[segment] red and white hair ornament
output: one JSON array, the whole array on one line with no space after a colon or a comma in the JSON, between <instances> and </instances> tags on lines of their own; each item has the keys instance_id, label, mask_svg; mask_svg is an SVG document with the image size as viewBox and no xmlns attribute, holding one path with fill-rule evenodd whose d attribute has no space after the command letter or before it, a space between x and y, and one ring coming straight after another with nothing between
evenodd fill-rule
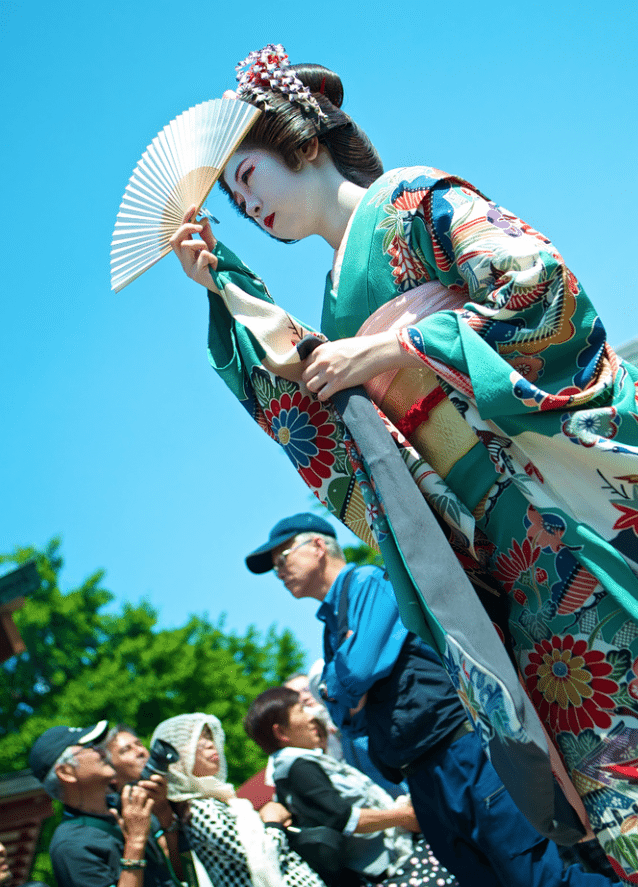
<instances>
[{"instance_id":1,"label":"red and white hair ornament","mask_svg":"<svg viewBox=\"0 0 638 887\"><path fill-rule=\"evenodd\" d=\"M279 93L321 119L326 117L315 98L294 72L288 62L288 57L282 44L269 44L260 50L251 52L245 59L236 65L238 85L236 93L239 98L245 98L258 102L268 108L272 105L272 93Z\"/></svg>"}]
</instances>

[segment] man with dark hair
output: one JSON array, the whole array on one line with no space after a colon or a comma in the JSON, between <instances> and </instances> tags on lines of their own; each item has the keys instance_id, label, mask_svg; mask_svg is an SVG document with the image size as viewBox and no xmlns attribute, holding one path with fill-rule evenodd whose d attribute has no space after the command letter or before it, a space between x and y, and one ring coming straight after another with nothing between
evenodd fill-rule
<instances>
[{"instance_id":1,"label":"man with dark hair","mask_svg":"<svg viewBox=\"0 0 638 887\"><path fill-rule=\"evenodd\" d=\"M175 887L179 882L172 877L164 855L151 832L153 801L146 789L138 785L125 785L121 794L121 815L107 805L107 794L116 773L108 762L102 744L107 732L107 721L102 721L92 727L83 729L60 726L49 729L36 741L30 752L29 761L32 771L52 797L60 799L64 805L63 821L55 830L49 850L58 887Z\"/></svg>"},{"instance_id":2,"label":"man with dark hair","mask_svg":"<svg viewBox=\"0 0 638 887\"><path fill-rule=\"evenodd\" d=\"M257 574L273 569L295 599L309 597L321 602L316 617L324 623L324 651L323 694L334 722L344 731L365 722L371 757L385 775L397 781L406 776L416 816L436 856L462 883L478 887L553 887L557 885L610 885L606 876L586 873L576 864L564 870L556 845L536 832L515 805L486 756L449 679L435 652L407 629L401 621L393 589L380 568L347 565L332 525L314 514L302 512L275 524L267 541L245 558L248 569Z\"/></svg>"},{"instance_id":3,"label":"man with dark hair","mask_svg":"<svg viewBox=\"0 0 638 887\"><path fill-rule=\"evenodd\" d=\"M115 778L112 783L119 793L126 784L137 784L144 788L153 801L153 814L157 819L163 833L158 839L161 849L168 854L174 868L180 873L181 863L179 853L179 820L168 799L168 784L165 776L159 773L152 773L148 778L140 779L151 754L133 729L126 724L118 723L107 731L104 743L107 759L115 771Z\"/></svg>"},{"instance_id":4,"label":"man with dark hair","mask_svg":"<svg viewBox=\"0 0 638 887\"><path fill-rule=\"evenodd\" d=\"M425 874L424 868L430 860L428 847L421 842L417 845L406 839L405 830L418 833L420 829L412 806L404 797L399 804L359 770L320 751L318 731L310 712L302 705L299 693L287 687L275 687L261 693L251 705L244 721L246 732L271 758L278 800L292 813L293 826L311 830L321 827L334 836L328 851L334 867L330 873L319 870L327 883L341 885L359 885L361 875L388 884L387 876L398 887L407 887L413 877ZM408 872L402 867L412 855L417 866L408 866ZM441 883L452 883L452 876L447 875Z\"/></svg>"},{"instance_id":5,"label":"man with dark hair","mask_svg":"<svg viewBox=\"0 0 638 887\"><path fill-rule=\"evenodd\" d=\"M104 746L108 760L116 772L114 783L119 791L125 784L139 781L143 769L150 756L149 752L133 729L126 724L118 723L109 729L104 740ZM150 792L156 783L144 787ZM157 799L155 798L154 811L157 815Z\"/></svg>"}]
</instances>

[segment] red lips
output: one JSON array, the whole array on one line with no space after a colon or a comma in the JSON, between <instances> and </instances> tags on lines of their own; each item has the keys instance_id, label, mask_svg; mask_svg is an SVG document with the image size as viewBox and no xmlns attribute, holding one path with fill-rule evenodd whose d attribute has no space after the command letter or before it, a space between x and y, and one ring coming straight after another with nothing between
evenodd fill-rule
<instances>
[{"instance_id":1,"label":"red lips","mask_svg":"<svg viewBox=\"0 0 638 887\"><path fill-rule=\"evenodd\" d=\"M266 217L265 217L263 222L265 227L272 229L275 215L275 213L271 213L271 214Z\"/></svg>"}]
</instances>

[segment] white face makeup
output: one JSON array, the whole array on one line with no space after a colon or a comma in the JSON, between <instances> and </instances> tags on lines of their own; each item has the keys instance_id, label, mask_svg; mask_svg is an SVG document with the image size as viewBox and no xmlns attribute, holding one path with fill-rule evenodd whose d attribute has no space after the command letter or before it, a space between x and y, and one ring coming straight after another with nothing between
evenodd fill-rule
<instances>
[{"instance_id":1,"label":"white face makeup","mask_svg":"<svg viewBox=\"0 0 638 887\"><path fill-rule=\"evenodd\" d=\"M240 149L231 158L224 170L223 177L241 211L254 220L268 233L280 239L291 240L301 239L317 232L313 207L311 181L313 174L312 166L304 160L299 171L290 170L278 156L262 149Z\"/></svg>"}]
</instances>

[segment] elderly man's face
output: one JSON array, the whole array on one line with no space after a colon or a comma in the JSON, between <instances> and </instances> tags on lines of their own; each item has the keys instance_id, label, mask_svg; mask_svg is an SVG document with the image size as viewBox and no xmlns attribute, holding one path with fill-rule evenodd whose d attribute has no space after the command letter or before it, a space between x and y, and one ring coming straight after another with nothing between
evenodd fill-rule
<instances>
[{"instance_id":1,"label":"elderly man's face","mask_svg":"<svg viewBox=\"0 0 638 887\"><path fill-rule=\"evenodd\" d=\"M121 731L109 744L108 752L110 761L117 774L117 780L120 787L127 783L137 781L149 757L149 753L138 737L126 731Z\"/></svg>"},{"instance_id":2,"label":"elderly man's face","mask_svg":"<svg viewBox=\"0 0 638 887\"><path fill-rule=\"evenodd\" d=\"M309 539L300 543L294 537L272 550L272 561L276 574L294 598L299 599L308 597L317 598L317 576L320 571L322 549L321 540Z\"/></svg>"},{"instance_id":3,"label":"elderly man's face","mask_svg":"<svg viewBox=\"0 0 638 887\"><path fill-rule=\"evenodd\" d=\"M11 872L10 872L7 860L7 851L5 846L0 842L0 885L8 883L11 879Z\"/></svg>"}]
</instances>

